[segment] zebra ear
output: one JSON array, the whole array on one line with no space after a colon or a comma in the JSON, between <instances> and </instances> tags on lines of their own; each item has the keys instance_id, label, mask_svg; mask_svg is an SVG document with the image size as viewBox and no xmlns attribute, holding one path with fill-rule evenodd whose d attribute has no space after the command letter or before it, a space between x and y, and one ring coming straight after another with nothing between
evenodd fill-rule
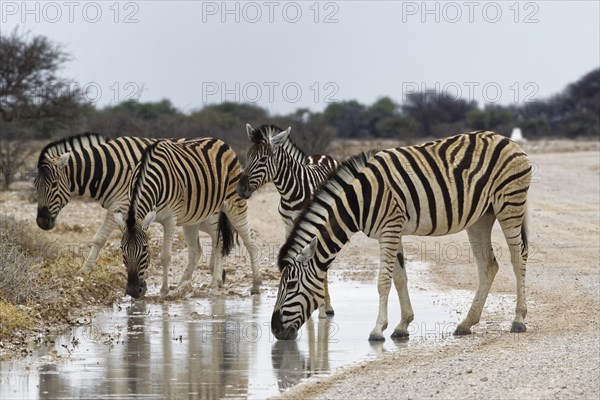
<instances>
[{"instance_id":1,"label":"zebra ear","mask_svg":"<svg viewBox=\"0 0 600 400\"><path fill-rule=\"evenodd\" d=\"M114 211L114 218L117 224L122 231L124 231L126 228L126 223L124 219L123 215L120 209Z\"/></svg>"},{"instance_id":2,"label":"zebra ear","mask_svg":"<svg viewBox=\"0 0 600 400\"><path fill-rule=\"evenodd\" d=\"M300 263L304 264L311 260L314 256L316 251L318 240L317 242L317 237L314 237L308 245L303 248L301 252L297 255L295 260Z\"/></svg>"},{"instance_id":3,"label":"zebra ear","mask_svg":"<svg viewBox=\"0 0 600 400\"><path fill-rule=\"evenodd\" d=\"M284 143L287 138L288 137L292 127L288 127L287 129L270 138L270 144L273 146L278 146Z\"/></svg>"},{"instance_id":4,"label":"zebra ear","mask_svg":"<svg viewBox=\"0 0 600 400\"><path fill-rule=\"evenodd\" d=\"M143 220L141 225L143 230L146 231L151 223L153 222L156 217L156 212L154 211L150 211Z\"/></svg>"},{"instance_id":5,"label":"zebra ear","mask_svg":"<svg viewBox=\"0 0 600 400\"><path fill-rule=\"evenodd\" d=\"M61 169L68 164L68 162L71 156L71 153L69 152L63 154L59 157L58 158L55 163L58 168Z\"/></svg>"},{"instance_id":6,"label":"zebra ear","mask_svg":"<svg viewBox=\"0 0 600 400\"><path fill-rule=\"evenodd\" d=\"M247 135L249 140L252 141L252 134L254 130L250 124L248 123L247 122L246 127Z\"/></svg>"}]
</instances>

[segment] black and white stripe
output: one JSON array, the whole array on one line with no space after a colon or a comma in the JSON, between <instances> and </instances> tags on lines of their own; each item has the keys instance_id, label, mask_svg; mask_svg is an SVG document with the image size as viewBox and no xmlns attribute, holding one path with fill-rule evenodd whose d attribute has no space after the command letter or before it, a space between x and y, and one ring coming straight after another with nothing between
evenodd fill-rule
<instances>
[{"instance_id":1,"label":"black and white stripe","mask_svg":"<svg viewBox=\"0 0 600 400\"><path fill-rule=\"evenodd\" d=\"M302 214L280 253L279 264L282 274L278 296L272 319L272 331L278 339L293 338L309 316L324 300L323 278L329 266L351 235L360 230L370 237L378 239L380 246L380 263L378 285L380 300L377 320L369 340L383 340L383 331L387 326L387 303L392 277L399 296L401 308L401 320L392 337L408 336L408 326L414 315L409 299L401 240L402 235L435 236L467 231L478 269L479 285L467 316L458 326L454 334L467 334L478 321L498 266L491 246L491 232L494 222L498 220L510 249L513 268L517 279L517 300L516 313L511 332L525 332L524 319L527 311L524 290L525 268L527 257L526 201L531 175L531 168L527 156L519 146L505 137L491 132L478 131L420 145L360 154L343 163L315 195L310 205Z\"/></svg>"},{"instance_id":2,"label":"black and white stripe","mask_svg":"<svg viewBox=\"0 0 600 400\"><path fill-rule=\"evenodd\" d=\"M117 228L113 215L115 210L127 209L129 205L129 191L134 169L148 146L159 140L134 137L120 137L110 140L92 132L68 137L48 144L40 153L37 166L37 175L35 181L38 200L37 223L40 228L47 230L52 229L61 210L69 201L72 194L94 199L100 203L107 211L104 221L94 236L90 253L85 262L81 272L89 272L94 267L99 251L105 244L109 235ZM214 215L200 228L210 234L213 241L213 249L216 245L218 215ZM170 255L171 243L165 240L163 244L162 260L166 262ZM215 260L211 257L211 268ZM196 265L197 261L189 259Z\"/></svg>"},{"instance_id":3,"label":"black and white stripe","mask_svg":"<svg viewBox=\"0 0 600 400\"><path fill-rule=\"evenodd\" d=\"M263 125L254 130L248 123L246 127L248 137L252 144L247 153L247 165L238 185L237 192L243 198L248 199L252 193L269 182L273 182L280 195L279 212L285 224L287 236L291 231L295 222L304 208L308 205L314 193L329 174L337 168L338 162L329 155L318 155L308 156L293 142L289 136L291 129L283 130L273 125ZM324 307L320 310L320 316L334 315L334 311L331 305L326 278L326 291Z\"/></svg>"},{"instance_id":4,"label":"black and white stripe","mask_svg":"<svg viewBox=\"0 0 600 400\"><path fill-rule=\"evenodd\" d=\"M191 259L199 251L197 226L219 212L219 232L223 241L219 244L225 254L231 245L229 221L241 237L250 254L253 273L252 293L258 293L261 282L258 269L258 249L251 237L247 219L246 201L238 196L235 189L239 179L240 168L237 156L230 147L220 140L211 138L180 142L161 141L151 144L146 150L135 172L131 185L131 198L126 218L119 211L115 212L115 220L123 231L122 246L124 260L128 273L127 293L134 297L141 297L145 292L145 276L148 265L148 238L146 231L153 220L161 221L165 228L165 238L172 237L174 226L195 227L184 231ZM213 286L222 286L222 261L220 252L215 252L215 263L213 273ZM163 266L163 283L160 294L168 293L168 261ZM189 263L182 280L188 282L194 270Z\"/></svg>"}]
</instances>

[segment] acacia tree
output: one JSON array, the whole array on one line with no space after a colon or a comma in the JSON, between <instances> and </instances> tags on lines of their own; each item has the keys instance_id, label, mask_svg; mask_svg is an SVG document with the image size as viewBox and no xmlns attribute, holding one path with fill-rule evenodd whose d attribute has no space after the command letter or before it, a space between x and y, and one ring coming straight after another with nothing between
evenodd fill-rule
<instances>
[{"instance_id":1,"label":"acacia tree","mask_svg":"<svg viewBox=\"0 0 600 400\"><path fill-rule=\"evenodd\" d=\"M16 29L11 34L0 36L0 167L2 174L4 188L8 187L16 172L21 168L27 155L23 144L25 139L35 137L49 137L58 129L67 127L71 122L79 118L81 112L87 110L89 105L84 99L84 93L73 89L73 84L63 78L58 78L58 71L70 58L60 44L54 43L44 36L31 36Z\"/></svg>"}]
</instances>

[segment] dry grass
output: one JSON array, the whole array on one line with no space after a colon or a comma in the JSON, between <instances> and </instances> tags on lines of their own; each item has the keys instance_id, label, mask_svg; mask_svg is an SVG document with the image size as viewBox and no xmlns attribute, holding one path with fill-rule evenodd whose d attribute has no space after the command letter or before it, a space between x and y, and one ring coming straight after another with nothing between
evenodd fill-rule
<instances>
[{"instance_id":1,"label":"dry grass","mask_svg":"<svg viewBox=\"0 0 600 400\"><path fill-rule=\"evenodd\" d=\"M33 319L29 314L28 310L24 308L20 308L1 299L0 300L0 322L0 338L6 338L11 336L14 332L31 328L33 324Z\"/></svg>"},{"instance_id":2,"label":"dry grass","mask_svg":"<svg viewBox=\"0 0 600 400\"><path fill-rule=\"evenodd\" d=\"M104 251L98 261L97 266L91 274L83 278L77 276L77 272L81 266L80 249L75 249L42 239L40 233L32 229L25 223L14 218L0 215L0 341L9 339L18 331L26 333L36 327L48 324L70 323L90 305L110 305L122 295L125 279L124 272L120 267L120 257L116 252Z\"/></svg>"}]
</instances>

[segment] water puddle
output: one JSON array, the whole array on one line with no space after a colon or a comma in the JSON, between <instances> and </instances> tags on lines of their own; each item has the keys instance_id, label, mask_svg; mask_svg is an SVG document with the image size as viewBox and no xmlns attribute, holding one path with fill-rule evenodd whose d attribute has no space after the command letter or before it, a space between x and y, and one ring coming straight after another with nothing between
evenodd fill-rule
<instances>
[{"instance_id":1,"label":"water puddle","mask_svg":"<svg viewBox=\"0 0 600 400\"><path fill-rule=\"evenodd\" d=\"M385 343L369 344L367 337L374 324L377 310L377 285L335 281L332 285L332 299L336 314L334 318L326 320L315 318L307 323L296 341L277 341L270 332L270 320L275 294L271 291L258 296L243 298L192 299L178 302L159 303L145 302L126 303L97 315L91 323L74 329L68 334L58 338L54 346L34 352L32 356L19 360L0 362L0 398L120 398L134 395L140 398L262 398L277 394L296 384L303 378L316 374L327 374L336 368L390 351L400 351L407 346L417 345L424 340L440 340L450 335L460 317L439 302L439 294L418 290L410 292L416 316L411 326L411 339L400 344L388 338L399 319L399 305L394 289L390 295L389 309L390 325L385 332Z\"/></svg>"}]
</instances>

